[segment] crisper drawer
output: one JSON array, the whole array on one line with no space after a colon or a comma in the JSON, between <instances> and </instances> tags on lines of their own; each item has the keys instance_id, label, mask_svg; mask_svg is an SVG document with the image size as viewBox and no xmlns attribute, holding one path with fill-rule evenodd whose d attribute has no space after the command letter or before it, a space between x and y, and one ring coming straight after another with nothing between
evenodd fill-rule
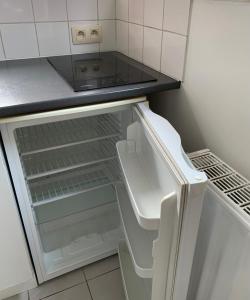
<instances>
[{"instance_id":1,"label":"crisper drawer","mask_svg":"<svg viewBox=\"0 0 250 300\"><path fill-rule=\"evenodd\" d=\"M22 215L39 281L42 282L112 254L117 251L119 241L123 236L117 204L115 185L121 181L121 177L116 150L116 143L126 137L126 130L133 117L131 104L142 100L138 99L65 110L58 112L50 112L28 116L21 116L7 121L1 128Z\"/></svg>"}]
</instances>

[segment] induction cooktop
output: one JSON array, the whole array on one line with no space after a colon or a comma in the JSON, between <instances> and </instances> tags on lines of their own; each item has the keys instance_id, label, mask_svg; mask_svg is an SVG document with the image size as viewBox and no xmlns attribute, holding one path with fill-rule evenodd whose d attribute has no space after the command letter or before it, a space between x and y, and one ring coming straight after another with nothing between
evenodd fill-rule
<instances>
[{"instance_id":1,"label":"induction cooktop","mask_svg":"<svg viewBox=\"0 0 250 300\"><path fill-rule=\"evenodd\" d=\"M150 75L129 63L116 56L114 52L107 52L105 53L96 53L75 55L71 55L52 57L48 58L49 62L55 69L72 87L75 92L97 89L111 87L126 85L149 82L158 80Z\"/></svg>"}]
</instances>

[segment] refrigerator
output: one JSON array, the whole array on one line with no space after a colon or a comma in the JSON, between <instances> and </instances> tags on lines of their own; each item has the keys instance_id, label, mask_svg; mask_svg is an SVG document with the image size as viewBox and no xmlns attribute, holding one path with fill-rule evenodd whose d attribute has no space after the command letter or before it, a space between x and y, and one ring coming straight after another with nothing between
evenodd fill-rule
<instances>
[{"instance_id":1,"label":"refrigerator","mask_svg":"<svg viewBox=\"0 0 250 300\"><path fill-rule=\"evenodd\" d=\"M131 300L149 299L153 300L186 299L192 266L204 192L207 182L206 173L196 170L182 148L180 136L167 120L152 112L145 97L25 115L1 119L1 132L31 253L39 283L46 281L83 266L109 256L118 252L126 297Z\"/></svg>"}]
</instances>

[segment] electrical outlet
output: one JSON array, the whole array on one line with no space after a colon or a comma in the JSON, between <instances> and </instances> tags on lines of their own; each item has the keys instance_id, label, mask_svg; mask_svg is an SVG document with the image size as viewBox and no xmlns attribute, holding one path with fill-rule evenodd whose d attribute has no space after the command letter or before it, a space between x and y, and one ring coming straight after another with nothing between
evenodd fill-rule
<instances>
[{"instance_id":1,"label":"electrical outlet","mask_svg":"<svg viewBox=\"0 0 250 300\"><path fill-rule=\"evenodd\" d=\"M87 43L88 38L87 35L87 31L85 27L86 26L82 26L80 27L73 27L71 28L72 34L72 40L73 44L82 44Z\"/></svg>"},{"instance_id":2,"label":"electrical outlet","mask_svg":"<svg viewBox=\"0 0 250 300\"><path fill-rule=\"evenodd\" d=\"M90 39L92 43L100 43L102 40L102 30L100 25L94 25L96 26L91 26L89 27L89 31Z\"/></svg>"},{"instance_id":3,"label":"electrical outlet","mask_svg":"<svg viewBox=\"0 0 250 300\"><path fill-rule=\"evenodd\" d=\"M73 44L81 44L98 43L102 41L102 30L100 25L84 25L82 26L75 26L71 28L72 34L72 40Z\"/></svg>"}]
</instances>

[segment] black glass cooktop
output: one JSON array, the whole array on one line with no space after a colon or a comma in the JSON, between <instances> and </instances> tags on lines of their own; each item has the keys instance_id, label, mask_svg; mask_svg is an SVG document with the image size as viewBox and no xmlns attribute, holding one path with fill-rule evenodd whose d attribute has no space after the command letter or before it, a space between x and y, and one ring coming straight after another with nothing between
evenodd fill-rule
<instances>
[{"instance_id":1,"label":"black glass cooktop","mask_svg":"<svg viewBox=\"0 0 250 300\"><path fill-rule=\"evenodd\" d=\"M126 62L116 56L115 53L110 52L106 53L99 53L75 55L52 57L47 59L50 63L63 78L71 85L75 92L110 87L155 81L157 80L145 72Z\"/></svg>"}]
</instances>

